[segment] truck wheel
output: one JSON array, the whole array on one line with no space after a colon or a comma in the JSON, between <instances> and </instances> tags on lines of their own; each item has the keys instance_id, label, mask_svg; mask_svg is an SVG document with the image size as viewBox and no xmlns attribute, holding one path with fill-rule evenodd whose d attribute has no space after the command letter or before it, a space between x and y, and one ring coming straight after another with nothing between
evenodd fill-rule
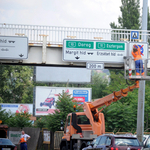
<instances>
[{"instance_id":1,"label":"truck wheel","mask_svg":"<svg viewBox=\"0 0 150 150\"><path fill-rule=\"evenodd\" d=\"M76 142L73 146L73 150L77 150L77 144Z\"/></svg>"},{"instance_id":2,"label":"truck wheel","mask_svg":"<svg viewBox=\"0 0 150 150\"><path fill-rule=\"evenodd\" d=\"M63 146L61 150L66 150L66 146Z\"/></svg>"}]
</instances>

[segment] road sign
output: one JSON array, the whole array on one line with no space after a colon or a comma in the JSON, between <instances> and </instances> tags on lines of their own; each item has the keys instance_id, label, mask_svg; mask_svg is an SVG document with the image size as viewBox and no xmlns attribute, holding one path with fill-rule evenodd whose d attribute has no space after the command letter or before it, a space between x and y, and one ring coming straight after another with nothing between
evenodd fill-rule
<instances>
[{"instance_id":1,"label":"road sign","mask_svg":"<svg viewBox=\"0 0 150 150\"><path fill-rule=\"evenodd\" d=\"M103 70L104 68L104 63L102 62L87 62L86 64L86 68L92 70Z\"/></svg>"},{"instance_id":2,"label":"road sign","mask_svg":"<svg viewBox=\"0 0 150 150\"><path fill-rule=\"evenodd\" d=\"M142 59L147 59L148 57L148 43L146 42L130 42L129 45L129 56L132 56L133 57L131 53L132 49L134 44L138 45L140 47Z\"/></svg>"},{"instance_id":3,"label":"road sign","mask_svg":"<svg viewBox=\"0 0 150 150\"><path fill-rule=\"evenodd\" d=\"M86 41L66 41L66 48L70 48L83 49L93 49L94 47L94 42Z\"/></svg>"},{"instance_id":4,"label":"road sign","mask_svg":"<svg viewBox=\"0 0 150 150\"><path fill-rule=\"evenodd\" d=\"M19 59L19 60L23 59L27 59L28 57L28 39L27 37L7 36L0 36L0 59Z\"/></svg>"},{"instance_id":5,"label":"road sign","mask_svg":"<svg viewBox=\"0 0 150 150\"><path fill-rule=\"evenodd\" d=\"M131 39L139 39L139 32L137 31L131 31Z\"/></svg>"},{"instance_id":6,"label":"road sign","mask_svg":"<svg viewBox=\"0 0 150 150\"><path fill-rule=\"evenodd\" d=\"M96 62L100 61L106 63L122 63L124 62L123 57L126 56L127 52L127 42L111 41L106 41L92 40L88 40L70 39L64 39L63 44L63 60L66 61L77 62L98 61Z\"/></svg>"}]
</instances>

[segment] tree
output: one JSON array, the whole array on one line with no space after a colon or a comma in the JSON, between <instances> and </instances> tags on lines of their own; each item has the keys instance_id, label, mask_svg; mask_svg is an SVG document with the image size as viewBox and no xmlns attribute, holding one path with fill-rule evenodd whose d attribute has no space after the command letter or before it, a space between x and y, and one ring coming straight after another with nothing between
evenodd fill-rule
<instances>
[{"instance_id":1,"label":"tree","mask_svg":"<svg viewBox=\"0 0 150 150\"><path fill-rule=\"evenodd\" d=\"M7 125L10 127L21 127L19 128L28 127L32 127L32 120L31 122L30 117L31 115L27 113L15 113L15 115L8 119L10 120L7 120Z\"/></svg>"},{"instance_id":2,"label":"tree","mask_svg":"<svg viewBox=\"0 0 150 150\"><path fill-rule=\"evenodd\" d=\"M11 113L10 112L6 112L6 110L2 110L1 105L0 108L0 119L2 122L2 124L6 124L10 117L11 117Z\"/></svg>"},{"instance_id":3,"label":"tree","mask_svg":"<svg viewBox=\"0 0 150 150\"><path fill-rule=\"evenodd\" d=\"M145 130L150 129L150 110L149 112L150 108L150 82L148 81L146 82L145 91L145 105L144 120L144 126Z\"/></svg>"},{"instance_id":4,"label":"tree","mask_svg":"<svg viewBox=\"0 0 150 150\"><path fill-rule=\"evenodd\" d=\"M107 94L107 95L114 92L115 91L120 91L122 89L126 88L131 85L135 84L135 82L127 80L124 77L124 71L122 70L110 70L110 83L106 88L106 90L104 90ZM126 103L127 102L129 104L133 101L131 100L135 98L133 97L137 98L137 90L136 88L133 92L129 92L127 97L122 98L121 101L122 103Z\"/></svg>"},{"instance_id":5,"label":"tree","mask_svg":"<svg viewBox=\"0 0 150 150\"><path fill-rule=\"evenodd\" d=\"M100 98L106 95L106 91L105 90L108 85L109 81L109 70L105 69L104 71L92 71L92 78L91 83L83 85L81 85L81 87L90 88L92 89L92 99Z\"/></svg>"},{"instance_id":6,"label":"tree","mask_svg":"<svg viewBox=\"0 0 150 150\"><path fill-rule=\"evenodd\" d=\"M43 116L39 118L38 117L34 124L35 127L42 129L42 128L46 128L46 118L47 117Z\"/></svg>"},{"instance_id":7,"label":"tree","mask_svg":"<svg viewBox=\"0 0 150 150\"><path fill-rule=\"evenodd\" d=\"M102 72L101 73L94 71L92 76L92 80L91 84L87 85L92 88L92 99L100 98L106 95L106 92L103 90L106 89L107 86L109 81L109 76L106 74Z\"/></svg>"},{"instance_id":8,"label":"tree","mask_svg":"<svg viewBox=\"0 0 150 150\"><path fill-rule=\"evenodd\" d=\"M32 67L24 66L16 66L10 65L12 66L6 65L0 65L0 102L3 103L29 103L33 102L33 80L32 82L33 74L33 69Z\"/></svg>"},{"instance_id":9,"label":"tree","mask_svg":"<svg viewBox=\"0 0 150 150\"><path fill-rule=\"evenodd\" d=\"M119 16L118 21L119 25L118 26L113 22L110 23L111 28L117 29L115 28L126 29L139 29L141 24L140 23L140 0L121 0L122 4L122 6L120 8L122 15L123 16Z\"/></svg>"},{"instance_id":10,"label":"tree","mask_svg":"<svg viewBox=\"0 0 150 150\"><path fill-rule=\"evenodd\" d=\"M112 132L116 127L116 129L120 129L122 130L119 130L124 132L131 131L134 127L134 131L136 131L137 110L138 96L138 89L136 89L133 91L128 93L128 96L123 98L122 99L118 101L113 103L105 109L104 108L103 114L104 112L106 127L106 131L110 131ZM129 81L127 83L123 75L124 75L122 70L110 70L111 74L110 76L111 80L109 85L106 89L107 94L109 94L113 92L114 91L119 91L122 89L126 88L134 83Z\"/></svg>"},{"instance_id":11,"label":"tree","mask_svg":"<svg viewBox=\"0 0 150 150\"><path fill-rule=\"evenodd\" d=\"M120 101L114 103L113 104L106 108L104 112L105 116L105 124L106 130L107 132L111 132L115 130L115 129L119 130L123 132L131 132L131 131L133 128L135 132L136 130L136 109L133 109L133 105L128 105L127 103L123 103Z\"/></svg>"},{"instance_id":12,"label":"tree","mask_svg":"<svg viewBox=\"0 0 150 150\"><path fill-rule=\"evenodd\" d=\"M46 115L46 127L51 131L50 134L51 138L50 139L50 149L54 149L54 133L55 131L59 131L61 126L61 121L65 122L66 118L68 114L75 111L73 107L75 104L77 109L77 111L81 111L82 108L79 106L78 106L76 102L73 102L73 98L71 98L71 94L70 96L67 92L63 92L63 93L59 95L58 100L57 102L56 100L56 108L55 113L51 114L50 113L47 117Z\"/></svg>"}]
</instances>

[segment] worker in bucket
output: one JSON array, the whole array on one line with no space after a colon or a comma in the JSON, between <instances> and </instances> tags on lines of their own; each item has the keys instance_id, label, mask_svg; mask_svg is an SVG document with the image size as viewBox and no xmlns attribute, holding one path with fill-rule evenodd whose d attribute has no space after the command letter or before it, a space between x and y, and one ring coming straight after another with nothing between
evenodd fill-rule
<instances>
[{"instance_id":1,"label":"worker in bucket","mask_svg":"<svg viewBox=\"0 0 150 150\"><path fill-rule=\"evenodd\" d=\"M141 55L141 49L140 51L141 47L137 46L139 45L134 44L132 49L132 53L131 51L133 57L134 57L135 64L136 74L137 76L142 75L144 75L144 70L143 63ZM140 73L141 71L141 75Z\"/></svg>"}]
</instances>

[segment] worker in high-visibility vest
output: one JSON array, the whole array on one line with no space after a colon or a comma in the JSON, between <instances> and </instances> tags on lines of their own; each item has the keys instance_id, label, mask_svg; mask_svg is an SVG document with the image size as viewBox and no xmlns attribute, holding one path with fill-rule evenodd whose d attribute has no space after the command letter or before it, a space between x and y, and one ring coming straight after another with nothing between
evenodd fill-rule
<instances>
[{"instance_id":1,"label":"worker in high-visibility vest","mask_svg":"<svg viewBox=\"0 0 150 150\"><path fill-rule=\"evenodd\" d=\"M21 137L19 142L20 144L20 149L23 150L27 150L27 140L31 138L30 137L27 133L26 135L24 131L22 131Z\"/></svg>"},{"instance_id":2,"label":"worker in high-visibility vest","mask_svg":"<svg viewBox=\"0 0 150 150\"><path fill-rule=\"evenodd\" d=\"M133 45L133 48L131 54L132 52L132 56L134 57L136 72L136 75L139 76L141 71L141 75L144 75L143 61L142 60L140 47L137 45Z\"/></svg>"}]
</instances>

